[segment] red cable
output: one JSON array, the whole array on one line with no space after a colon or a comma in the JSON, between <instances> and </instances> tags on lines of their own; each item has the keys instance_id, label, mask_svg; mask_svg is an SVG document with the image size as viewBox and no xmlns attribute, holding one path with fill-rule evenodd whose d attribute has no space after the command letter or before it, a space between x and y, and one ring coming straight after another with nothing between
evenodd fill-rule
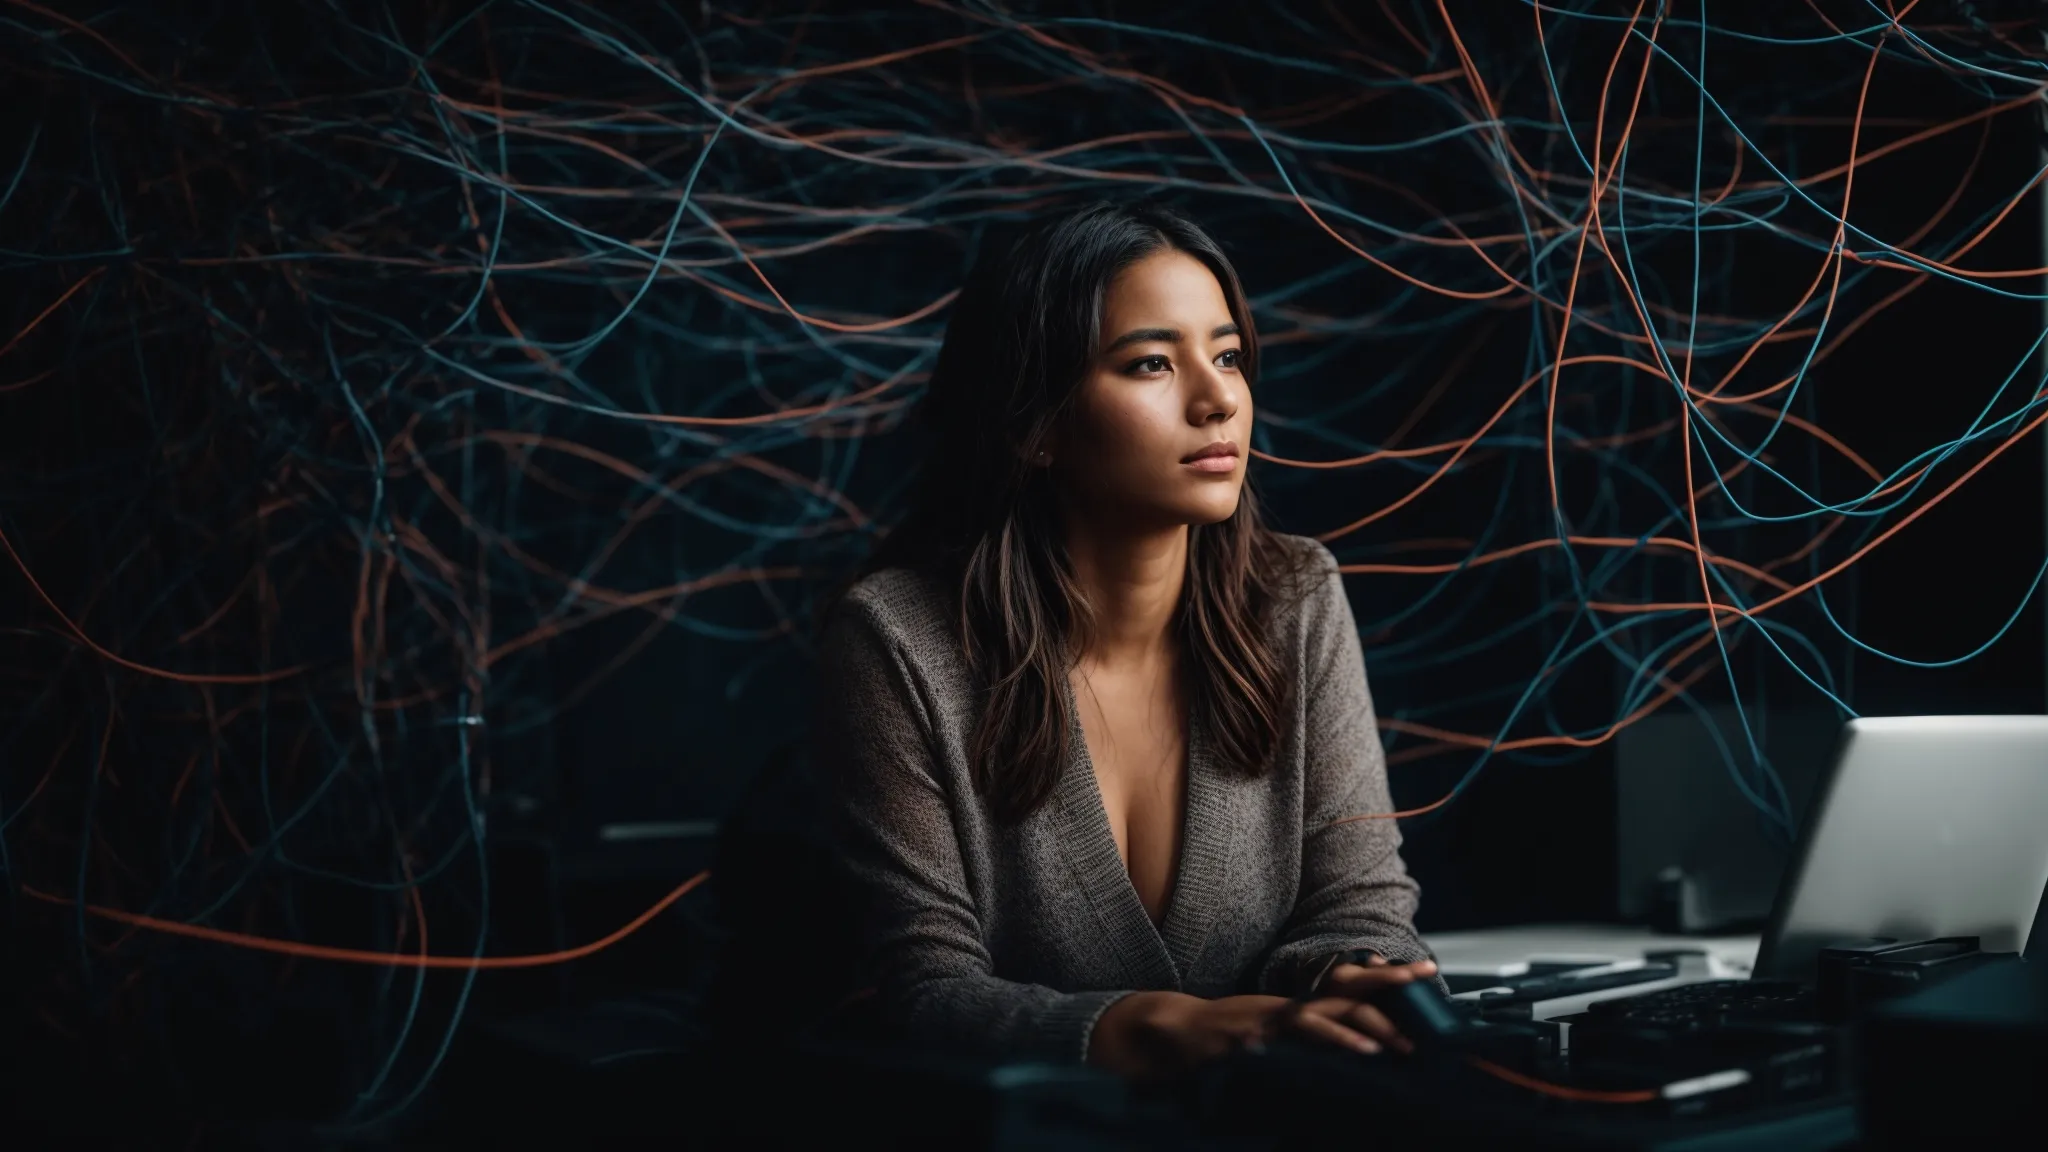
<instances>
[{"instance_id":1,"label":"red cable","mask_svg":"<svg viewBox=\"0 0 2048 1152\"><path fill-rule=\"evenodd\" d=\"M289 956L390 967L459 970L494 970L533 968L568 962L592 955L632 935L709 877L708 869L691 877L634 919L603 938L575 948L543 954L486 957L411 955L325 946L252 935L162 919L89 904L82 906L91 915L149 930ZM77 901L41 892L24 885L21 890L31 897L58 905L73 905Z\"/></svg>"}]
</instances>

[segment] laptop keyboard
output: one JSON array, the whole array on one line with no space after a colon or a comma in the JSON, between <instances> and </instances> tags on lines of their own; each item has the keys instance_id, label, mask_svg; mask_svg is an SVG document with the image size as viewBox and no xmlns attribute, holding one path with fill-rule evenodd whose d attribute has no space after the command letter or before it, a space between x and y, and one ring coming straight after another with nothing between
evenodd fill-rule
<instances>
[{"instance_id":1,"label":"laptop keyboard","mask_svg":"<svg viewBox=\"0 0 2048 1152\"><path fill-rule=\"evenodd\" d=\"M1714 980L1683 985L1637 995L1594 1002L1588 1006L1589 1023L1643 1026L1682 1031L1716 1028L1734 1024L1811 1021L1816 1017L1816 1006L1812 989L1792 981Z\"/></svg>"}]
</instances>

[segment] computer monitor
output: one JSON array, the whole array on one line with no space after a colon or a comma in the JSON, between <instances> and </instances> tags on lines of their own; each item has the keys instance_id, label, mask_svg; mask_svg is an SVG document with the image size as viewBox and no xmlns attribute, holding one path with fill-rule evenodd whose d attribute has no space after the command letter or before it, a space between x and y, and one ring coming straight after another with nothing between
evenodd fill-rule
<instances>
[{"instance_id":1,"label":"computer monitor","mask_svg":"<svg viewBox=\"0 0 2048 1152\"><path fill-rule=\"evenodd\" d=\"M1754 978L1813 981L1820 948L1837 939L1873 936L1909 939L1961 935L1979 936L1986 951L2025 950L2048 885L2048 716L1928 716L1856 719L1845 725L1830 771L1822 780L1762 940Z\"/></svg>"},{"instance_id":2,"label":"computer monitor","mask_svg":"<svg viewBox=\"0 0 2048 1152\"><path fill-rule=\"evenodd\" d=\"M1829 770L1844 721L1835 709L1772 705L1766 713L1723 705L1662 709L1620 731L1615 748L1616 906L1623 920L1657 923L1663 931L1716 935L1760 932L1770 915L1817 788ZM1754 740L1783 787L1790 825L1781 834L1735 779L1756 781L1750 743ZM1675 892L1666 887L1674 873L1679 886ZM1677 901L1662 910L1658 906L1674 895Z\"/></svg>"}]
</instances>

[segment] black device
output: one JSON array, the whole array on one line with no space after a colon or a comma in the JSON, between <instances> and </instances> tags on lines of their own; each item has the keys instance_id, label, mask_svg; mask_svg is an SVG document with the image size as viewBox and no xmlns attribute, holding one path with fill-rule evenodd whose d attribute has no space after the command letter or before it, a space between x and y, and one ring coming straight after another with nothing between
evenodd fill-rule
<instances>
[{"instance_id":1,"label":"black device","mask_svg":"<svg viewBox=\"0 0 2048 1152\"><path fill-rule=\"evenodd\" d=\"M1596 1002L1571 1018L1575 1036L1597 1043L1598 1033L1607 1028L1655 1029L1672 1036L1730 1029L1766 1030L1763 1026L1830 1026L1846 1024L1855 1014L1885 999L1948 979L2009 954L1981 952L1977 937L1948 937L1900 942L1890 938L1861 938L1835 942L1822 949L1816 984L1785 980L1709 980Z\"/></svg>"},{"instance_id":2,"label":"black device","mask_svg":"<svg viewBox=\"0 0 2048 1152\"><path fill-rule=\"evenodd\" d=\"M1846 1020L1850 1014L1847 970L1865 959L1880 956L1899 948L1900 942L1894 937L1868 937L1839 940L1826 946L1820 952L1815 984L1817 1016L1834 1021Z\"/></svg>"},{"instance_id":3,"label":"black device","mask_svg":"<svg viewBox=\"0 0 2048 1152\"><path fill-rule=\"evenodd\" d=\"M1582 1075L1619 1070L1655 1070L1659 1075L1677 1078L1739 1069L1747 1079L1742 1094L1748 1104L1787 1102L1813 1098L1841 1089L1846 1080L1841 1030L1816 1020L1812 988L1780 981L1707 981L1589 1005L1588 1010L1560 1021L1570 1027L1571 1066Z\"/></svg>"},{"instance_id":4,"label":"black device","mask_svg":"<svg viewBox=\"0 0 2048 1152\"><path fill-rule=\"evenodd\" d=\"M1427 1062L1449 1063L1465 1057L1478 1057L1515 1069L1534 1069L1555 1063L1560 1050L1560 1030L1553 1022L1529 1020L1525 1004L1520 1014L1476 1012L1473 1004L1449 1000L1434 981L1417 980L1383 989L1369 999L1415 1047L1416 1056Z\"/></svg>"},{"instance_id":5,"label":"black device","mask_svg":"<svg viewBox=\"0 0 2048 1152\"><path fill-rule=\"evenodd\" d=\"M1607 1023L1645 1025L1690 1032L1742 1023L1812 1021L1815 1017L1813 990L1794 982L1715 980L1687 984L1633 996L1595 1002L1581 1016L1587 1028Z\"/></svg>"},{"instance_id":6,"label":"black device","mask_svg":"<svg viewBox=\"0 0 2048 1152\"><path fill-rule=\"evenodd\" d=\"M1570 1065L1579 1073L1626 1069L1658 1069L1671 1077L1740 1068L1748 1078L1747 1093L1756 1100L1791 1101L1845 1091L1853 1078L1846 1022L1887 1000L1945 982L2010 955L1980 952L1975 936L1906 941L1870 937L1839 941L1822 948L1816 984L1785 980L1706 981L1590 1004L1587 1011L1559 1020L1569 1028Z\"/></svg>"},{"instance_id":7,"label":"black device","mask_svg":"<svg viewBox=\"0 0 2048 1152\"><path fill-rule=\"evenodd\" d=\"M1909 941L1868 938L1831 944L1821 950L1816 985L1818 1017L1832 1023L1845 1023L1873 1004L1947 980L1988 962L2009 958L2012 954L1983 952L1977 936L1959 936Z\"/></svg>"},{"instance_id":8,"label":"black device","mask_svg":"<svg viewBox=\"0 0 2048 1152\"><path fill-rule=\"evenodd\" d=\"M1499 1021L1475 1013L1473 1002L1448 999L1433 982L1417 981L1378 990L1370 999L1415 1045L1413 1056L1358 1057L1308 1042L1279 1045L1219 1062L1201 1092L1207 1132L1258 1134L1266 1147L1313 1147L1355 1131L1358 1104L1366 1099L1379 1134L1390 1142L1445 1143L1460 1146L1715 1152L1760 1146L1835 1147L1853 1135L1853 1111L1845 1093L1828 1094L1814 1065L1832 1052L1791 1036L1724 1051L1709 1064L1651 1059L1631 1065L1583 1069L1542 1040L1555 1035L1553 1022Z\"/></svg>"},{"instance_id":9,"label":"black device","mask_svg":"<svg viewBox=\"0 0 2048 1152\"><path fill-rule=\"evenodd\" d=\"M1431 981L1413 980L1406 983L1389 986L1372 996L1369 1002L1379 1009L1419 1050L1456 1044L1472 1030L1472 1024Z\"/></svg>"},{"instance_id":10,"label":"black device","mask_svg":"<svg viewBox=\"0 0 2048 1152\"><path fill-rule=\"evenodd\" d=\"M2041 1146L2048 1138L2040 1092L2048 1083L2048 963L1994 954L1950 979L1886 1000L1865 1012L1855 1028L1860 1120L1866 1146L1875 1149L1947 1147Z\"/></svg>"}]
</instances>

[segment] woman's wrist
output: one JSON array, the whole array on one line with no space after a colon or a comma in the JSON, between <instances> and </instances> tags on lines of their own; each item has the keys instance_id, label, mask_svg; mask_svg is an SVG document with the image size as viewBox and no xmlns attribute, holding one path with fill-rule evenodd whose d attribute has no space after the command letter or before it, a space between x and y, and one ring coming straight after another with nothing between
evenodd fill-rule
<instances>
[{"instance_id":1,"label":"woman's wrist","mask_svg":"<svg viewBox=\"0 0 2048 1152\"><path fill-rule=\"evenodd\" d=\"M1167 1058L1165 1038L1171 1032L1171 1021L1203 1003L1199 997L1173 991L1141 991L1124 996L1109 1005L1097 1019L1090 1034L1087 1062L1128 1076L1151 1072Z\"/></svg>"},{"instance_id":2,"label":"woman's wrist","mask_svg":"<svg viewBox=\"0 0 2048 1152\"><path fill-rule=\"evenodd\" d=\"M1369 964L1372 957L1380 954L1368 947L1342 950L1308 958L1301 962L1297 969L1296 987L1292 990L1299 996L1312 996L1319 990L1331 971L1341 964Z\"/></svg>"}]
</instances>

